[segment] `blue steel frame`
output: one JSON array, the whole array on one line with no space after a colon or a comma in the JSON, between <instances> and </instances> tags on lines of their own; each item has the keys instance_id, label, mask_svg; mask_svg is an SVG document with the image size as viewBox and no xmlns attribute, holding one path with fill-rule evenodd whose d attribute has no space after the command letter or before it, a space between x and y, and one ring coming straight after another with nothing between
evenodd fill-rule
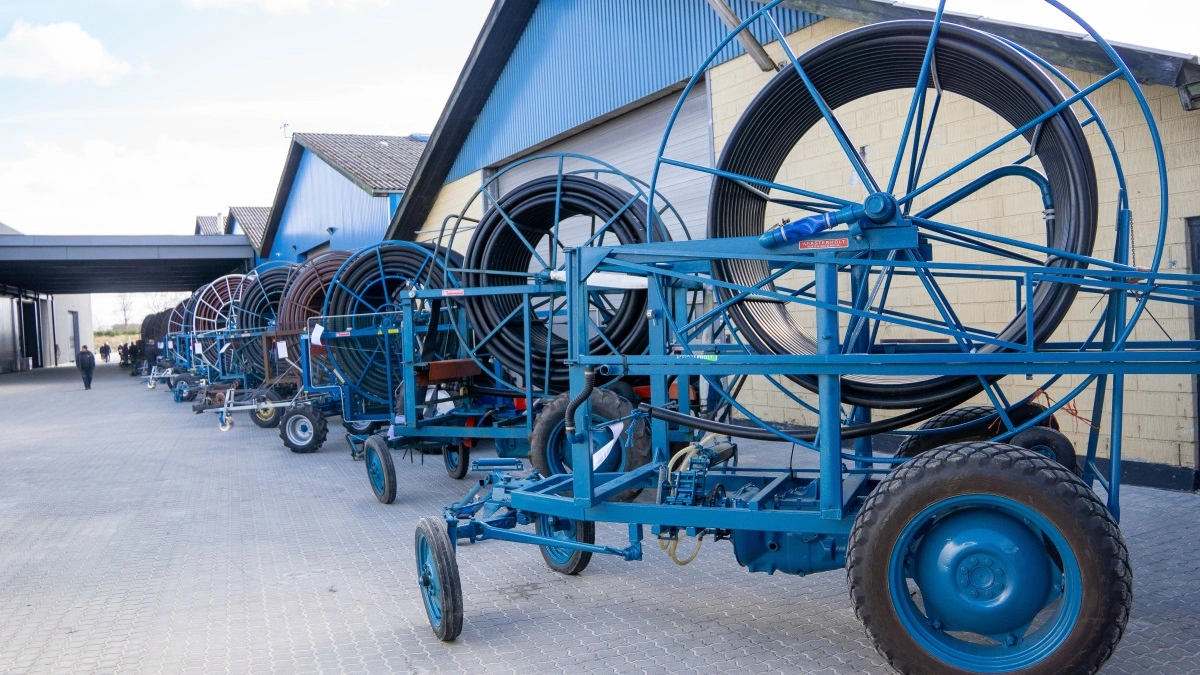
<instances>
[{"instance_id":1,"label":"blue steel frame","mask_svg":"<svg viewBox=\"0 0 1200 675\"><path fill-rule=\"evenodd\" d=\"M1125 377L1140 374L1200 374L1197 340L1133 340L1133 329L1150 302L1182 304L1200 312L1200 276L1160 272L1166 228L1168 190L1161 141L1149 107L1134 77L1112 47L1083 20L1055 0L1046 0L1082 27L1111 59L1115 69L1083 89L1027 49L1012 46L1044 67L1070 91L1064 101L944 172L921 183L920 171L942 93L938 88L923 143L921 139L935 41L946 3L940 3L898 151L884 187L875 180L770 16L777 0L746 19L719 44L682 91L662 140L647 194L652 208L660 168L667 164L802 198L815 215L764 236L578 249L567 252L567 297L586 298L597 272L644 277L649 290L650 348L646 355L590 355L586 303L568 303L571 391L585 392L592 372L650 377L652 406L688 408L687 396L670 401L668 377L699 376L750 421L784 441L819 454L819 468L706 466L729 496L750 485L747 499L733 498L714 506L669 499L677 474L669 459L670 424L650 419L654 461L631 473L595 473L591 463L591 410L586 400L574 411L579 432L572 439L573 474L560 476L514 475L523 468L510 460L480 460L474 467L493 471L465 497L443 510L451 541L495 539L640 559L645 525L662 537L746 532L804 533L841 551L863 498L881 475L907 459L874 455L868 438L855 443L853 452L842 449L842 425L869 420L863 410L843 414L841 388L844 376L968 376L980 378L1001 422L995 440L1003 441L1045 420L1091 389L1094 402L1082 479L1105 489L1108 509L1119 520ZM665 156L668 138L683 101L720 50L756 20L773 26L789 62L809 90L868 195L862 204L803 189L681 162ZM1118 186L1113 260L1072 254L1018 240L957 227L930 219L936 213L1000 177L1017 176L1032 180L1047 197L1044 178L1022 165L1034 154L974 181L923 211L911 214L913 199L1077 102L1091 114L1082 125L1096 125L1116 167ZM1132 216L1116 146L1087 95L1118 79L1129 85L1145 118L1155 151L1159 178L1160 212L1153 259L1147 269L1130 264ZM760 355L736 339L731 344L703 337L703 329L729 325L727 307L746 298L793 304L816 314L816 354ZM721 378L740 375L818 377L819 421L816 441L807 441L762 421L721 387ZM958 323L933 279L937 276L1008 282L1017 288L1018 316L1024 316L1024 340L1009 340ZM1085 340L1035 343L1033 290L1039 282L1066 285L1106 302L1104 312ZM1083 377L1042 414L1017 426L1006 413L1024 401L1009 401L992 381L1012 375L1045 375L1044 390L1069 374ZM918 278L940 313L933 320L887 308L866 298L865 283L872 269ZM542 516L628 524L628 546L615 547L542 536L514 529ZM992 254L1001 247L1066 258L1085 266L1064 269L1027 256L1005 256L1022 264L965 264L928 261L918 253L930 242L948 240ZM913 328L950 338L950 348L910 343L865 350L856 327L872 323ZM767 261L772 274L749 287L713 278L713 263L732 260ZM734 297L696 315L688 296L698 288L723 289ZM1106 403L1110 410L1110 467L1106 476L1096 465L1097 445ZM812 271L813 283L792 294L774 289L772 281L793 270ZM841 568L845 560L832 552L825 559L814 553L795 573ZM633 487L658 490L657 503L619 503L612 499ZM910 152L909 176L895 196L903 159ZM852 278L848 299L838 287L839 272ZM783 569L775 563L742 562L754 570ZM779 248L798 239L808 246Z\"/></svg>"}]
</instances>

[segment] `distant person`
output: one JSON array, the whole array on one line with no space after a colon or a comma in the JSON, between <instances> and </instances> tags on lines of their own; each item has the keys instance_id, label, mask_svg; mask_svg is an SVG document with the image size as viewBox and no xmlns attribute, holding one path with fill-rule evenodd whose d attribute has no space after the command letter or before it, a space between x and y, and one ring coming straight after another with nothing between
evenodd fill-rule
<instances>
[{"instance_id":1,"label":"distant person","mask_svg":"<svg viewBox=\"0 0 1200 675\"><path fill-rule=\"evenodd\" d=\"M111 347L106 343L100 347L99 352L101 356L104 363L109 363L110 361Z\"/></svg>"},{"instance_id":2,"label":"distant person","mask_svg":"<svg viewBox=\"0 0 1200 675\"><path fill-rule=\"evenodd\" d=\"M128 352L127 344L123 343L118 346L117 350L120 360L120 366L124 367L129 365Z\"/></svg>"},{"instance_id":3,"label":"distant person","mask_svg":"<svg viewBox=\"0 0 1200 675\"><path fill-rule=\"evenodd\" d=\"M90 352L85 344L76 358L77 367L80 369L85 389L90 391L95 367L95 359L93 354Z\"/></svg>"},{"instance_id":4,"label":"distant person","mask_svg":"<svg viewBox=\"0 0 1200 675\"><path fill-rule=\"evenodd\" d=\"M60 362L60 346L56 343L54 346L54 353L55 365L58 365Z\"/></svg>"}]
</instances>

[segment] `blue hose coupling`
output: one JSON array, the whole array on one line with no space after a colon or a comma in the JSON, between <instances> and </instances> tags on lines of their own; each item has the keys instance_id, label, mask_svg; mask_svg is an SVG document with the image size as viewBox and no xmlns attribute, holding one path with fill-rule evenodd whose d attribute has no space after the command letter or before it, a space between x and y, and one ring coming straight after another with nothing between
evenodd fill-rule
<instances>
[{"instance_id":1,"label":"blue hose coupling","mask_svg":"<svg viewBox=\"0 0 1200 675\"><path fill-rule=\"evenodd\" d=\"M812 215L780 226L765 233L759 238L759 244L765 248L778 248L787 244L800 241L835 226L837 222L835 218L836 214L831 212Z\"/></svg>"},{"instance_id":2,"label":"blue hose coupling","mask_svg":"<svg viewBox=\"0 0 1200 675\"><path fill-rule=\"evenodd\" d=\"M898 211L897 204L893 197L885 193L874 193L868 197L862 205L850 205L836 211L812 215L780 226L763 234L758 241L763 248L778 248L789 243L798 242L838 225L864 220L877 224L887 223L895 217Z\"/></svg>"}]
</instances>

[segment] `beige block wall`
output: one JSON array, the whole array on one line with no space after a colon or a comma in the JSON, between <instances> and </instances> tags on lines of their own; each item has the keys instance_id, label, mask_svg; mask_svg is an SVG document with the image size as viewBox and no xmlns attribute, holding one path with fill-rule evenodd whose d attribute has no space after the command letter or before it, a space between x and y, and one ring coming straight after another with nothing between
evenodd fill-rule
<instances>
[{"instance_id":1,"label":"beige block wall","mask_svg":"<svg viewBox=\"0 0 1200 675\"><path fill-rule=\"evenodd\" d=\"M482 172L477 171L443 186L425 222L412 239L419 242L440 241L443 245L450 246L460 253L464 253L469 242L474 223L456 218L461 215L478 220L483 212L483 195L475 196L482 183Z\"/></svg>"},{"instance_id":2,"label":"beige block wall","mask_svg":"<svg viewBox=\"0 0 1200 675\"><path fill-rule=\"evenodd\" d=\"M1195 391L1191 376L1138 376L1126 382L1125 457L1195 468L1196 446ZM1162 268L1189 271L1185 218L1200 214L1200 113L1183 112L1174 88L1151 86L1144 89L1163 138L1170 182L1170 200ZM1159 227L1158 180L1150 139L1134 97L1126 85L1114 81L1091 96L1110 130L1125 172L1133 214L1136 263L1146 265L1151 260ZM939 221L1032 241L1044 240L1045 227L1038 193L1026 180L1006 179L990 185L970 199L936 216ZM1012 130L1008 124L974 102L948 94L942 103L923 177L933 177ZM889 175L912 90L881 94L843 106L835 112L855 145L867 147L866 162L876 177ZM780 181L847 198L860 199L866 194L824 123L811 130L781 168ZM711 70L710 82L714 143L718 156L740 115L773 74L763 72L745 55ZM957 283L946 279L941 284L962 320L996 331L1015 315L1016 288L1008 283ZM1100 202L1095 255L1110 258L1114 240L1116 185L1115 170L1095 125L1085 128L1096 165ZM747 383L740 398L757 414L774 421L813 423L814 419L763 379ZM933 191L919 206L928 204L991 169L1012 162L1024 155L1028 144L1019 138ZM1093 297L1080 296L1053 339L1083 340L1104 310ZM931 317L936 316L918 279L895 279L888 306ZM789 36L788 42L798 54L858 25L828 18ZM1186 306L1157 304L1150 307L1153 315L1173 339L1191 338L1191 316ZM976 252L936 245L934 260L960 262L989 261ZM1006 393L1013 399L1032 393L1044 379L1007 378ZM1085 422L1060 413L1060 422L1082 451L1088 430ZM1134 339L1163 339L1163 332L1148 316L1138 324ZM1047 392L1055 401L1082 380L1068 376ZM1067 69L1066 74L1082 87L1097 81L1098 76ZM911 330L892 327L881 330L880 339L914 337ZM768 210L768 225L797 214L775 207ZM1079 415L1089 416L1092 398L1089 393L1076 399ZM798 309L794 314L797 324L812 326L812 318ZM1107 420L1101 435L1101 454L1107 453L1109 442ZM784 58L778 43L767 46L777 61ZM816 397L792 388L814 405ZM1081 120L1087 114L1077 105Z\"/></svg>"}]
</instances>

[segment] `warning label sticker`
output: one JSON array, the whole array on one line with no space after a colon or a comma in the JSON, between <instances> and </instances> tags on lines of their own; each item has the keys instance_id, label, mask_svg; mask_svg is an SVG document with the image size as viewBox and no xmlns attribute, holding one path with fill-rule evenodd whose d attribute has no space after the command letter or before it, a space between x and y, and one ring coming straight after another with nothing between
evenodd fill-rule
<instances>
[{"instance_id":1,"label":"warning label sticker","mask_svg":"<svg viewBox=\"0 0 1200 675\"><path fill-rule=\"evenodd\" d=\"M818 239L808 240L803 240L799 242L799 250L819 250L840 249L849 247L849 238L841 238Z\"/></svg>"},{"instance_id":2,"label":"warning label sticker","mask_svg":"<svg viewBox=\"0 0 1200 675\"><path fill-rule=\"evenodd\" d=\"M443 297L452 296L462 296L466 293L464 289L444 289L441 294Z\"/></svg>"}]
</instances>

